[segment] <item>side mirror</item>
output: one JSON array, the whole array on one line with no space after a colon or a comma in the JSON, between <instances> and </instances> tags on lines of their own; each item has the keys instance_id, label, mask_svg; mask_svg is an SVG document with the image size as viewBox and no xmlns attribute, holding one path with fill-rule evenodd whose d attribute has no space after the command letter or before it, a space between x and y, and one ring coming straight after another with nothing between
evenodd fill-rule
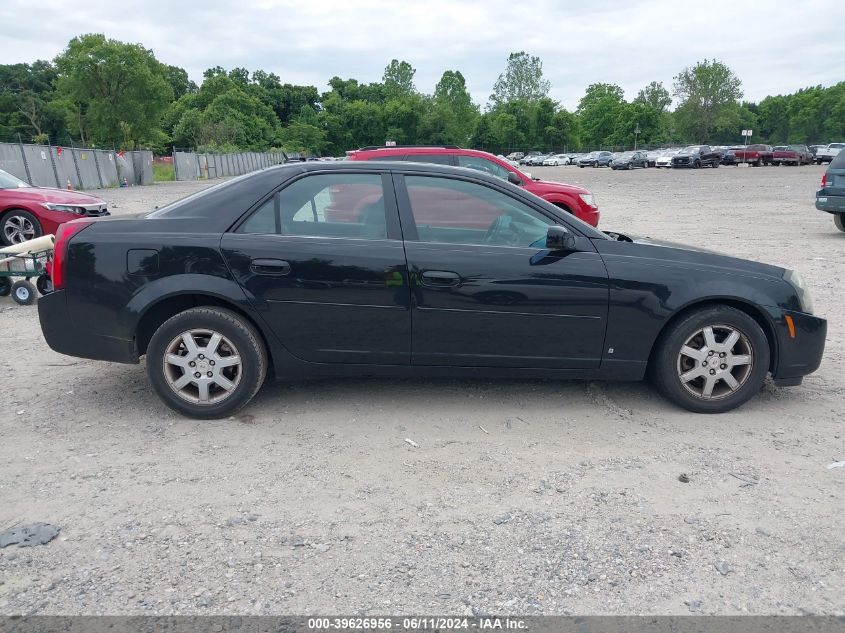
<instances>
[{"instance_id":1,"label":"side mirror","mask_svg":"<svg viewBox=\"0 0 845 633\"><path fill-rule=\"evenodd\" d=\"M574 251L576 247L575 240L575 236L563 226L553 225L547 229L546 244L546 249L554 251Z\"/></svg>"},{"instance_id":2,"label":"side mirror","mask_svg":"<svg viewBox=\"0 0 845 633\"><path fill-rule=\"evenodd\" d=\"M511 171L508 171L507 181L511 183L519 186L523 184L522 181L517 174Z\"/></svg>"}]
</instances>

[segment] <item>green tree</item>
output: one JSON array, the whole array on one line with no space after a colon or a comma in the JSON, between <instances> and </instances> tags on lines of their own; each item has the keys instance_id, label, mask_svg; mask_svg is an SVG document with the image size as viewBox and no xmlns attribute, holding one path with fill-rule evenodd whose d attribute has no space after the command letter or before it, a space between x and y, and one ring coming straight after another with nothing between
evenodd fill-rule
<instances>
[{"instance_id":1,"label":"green tree","mask_svg":"<svg viewBox=\"0 0 845 633\"><path fill-rule=\"evenodd\" d=\"M55 67L49 61L39 60L30 64L0 65L0 135L10 139L19 134L22 138L29 139L36 137L57 139L65 134L66 105L57 99L53 89L53 84L57 75Z\"/></svg>"},{"instance_id":2,"label":"green tree","mask_svg":"<svg viewBox=\"0 0 845 633\"><path fill-rule=\"evenodd\" d=\"M623 114L625 104L623 90L615 84L599 83L588 86L584 97L580 100L577 112L579 119L582 141L589 149L614 142L613 136L620 122L620 118Z\"/></svg>"},{"instance_id":3,"label":"green tree","mask_svg":"<svg viewBox=\"0 0 845 633\"><path fill-rule=\"evenodd\" d=\"M539 57L529 55L523 51L511 53L508 58L506 69L498 78L493 87L493 92L490 97L490 102L494 107L515 100L521 100L532 101L547 96L550 89L550 82L543 78L543 65Z\"/></svg>"},{"instance_id":4,"label":"green tree","mask_svg":"<svg viewBox=\"0 0 845 633\"><path fill-rule=\"evenodd\" d=\"M466 87L464 76L458 71L446 70L436 86L433 97L421 104L425 111L420 131L420 142L464 145L469 142L478 117L478 107L474 104Z\"/></svg>"},{"instance_id":5,"label":"green tree","mask_svg":"<svg viewBox=\"0 0 845 633\"><path fill-rule=\"evenodd\" d=\"M151 51L138 44L129 44L106 38L101 34L89 34L72 39L66 50L54 60L58 71L56 84L59 94L74 106L75 114L73 118L82 139L100 143L109 143L121 138L128 132L135 143L156 136L162 115L173 97L173 92L162 64L158 62Z\"/></svg>"},{"instance_id":6,"label":"green tree","mask_svg":"<svg viewBox=\"0 0 845 633\"><path fill-rule=\"evenodd\" d=\"M393 99L399 96L406 96L416 92L413 80L416 70L407 62L393 59L385 69L382 80L386 91Z\"/></svg>"},{"instance_id":7,"label":"green tree","mask_svg":"<svg viewBox=\"0 0 845 633\"><path fill-rule=\"evenodd\" d=\"M671 97L667 89L663 86L662 82L653 81L640 90L633 102L649 106L659 114L667 111L672 101Z\"/></svg>"},{"instance_id":8,"label":"green tree","mask_svg":"<svg viewBox=\"0 0 845 633\"><path fill-rule=\"evenodd\" d=\"M735 106L742 95L741 82L726 65L716 60L710 61L705 59L694 66L686 68L675 77L674 94L680 101L675 113L677 125L684 134L692 140L699 142L707 142L715 129L726 124L728 117L735 113Z\"/></svg>"},{"instance_id":9,"label":"green tree","mask_svg":"<svg viewBox=\"0 0 845 633\"><path fill-rule=\"evenodd\" d=\"M165 65L163 68L164 73L171 87L175 99L179 99L184 95L190 93L195 93L198 89L196 83L189 79L187 72L183 69L179 67L171 65Z\"/></svg>"}]
</instances>

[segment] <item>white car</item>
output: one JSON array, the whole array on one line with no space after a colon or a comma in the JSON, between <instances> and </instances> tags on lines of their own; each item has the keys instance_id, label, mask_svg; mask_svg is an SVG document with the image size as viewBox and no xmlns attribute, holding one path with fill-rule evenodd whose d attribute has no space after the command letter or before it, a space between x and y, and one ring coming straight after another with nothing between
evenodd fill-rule
<instances>
[{"instance_id":1,"label":"white car","mask_svg":"<svg viewBox=\"0 0 845 633\"><path fill-rule=\"evenodd\" d=\"M565 154L558 154L554 155L551 155L544 159L543 164L545 166L552 166L567 165L571 163L569 156Z\"/></svg>"},{"instance_id":2,"label":"white car","mask_svg":"<svg viewBox=\"0 0 845 633\"><path fill-rule=\"evenodd\" d=\"M655 163L655 167L660 168L671 168L672 164L672 158L677 154L679 150L674 149L672 150L666 150L656 159Z\"/></svg>"}]
</instances>

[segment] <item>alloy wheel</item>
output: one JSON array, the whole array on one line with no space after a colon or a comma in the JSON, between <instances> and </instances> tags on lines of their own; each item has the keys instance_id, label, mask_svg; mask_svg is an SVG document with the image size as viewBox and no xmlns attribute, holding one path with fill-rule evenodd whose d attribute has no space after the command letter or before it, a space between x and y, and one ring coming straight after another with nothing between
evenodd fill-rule
<instances>
[{"instance_id":1,"label":"alloy wheel","mask_svg":"<svg viewBox=\"0 0 845 633\"><path fill-rule=\"evenodd\" d=\"M11 244L18 244L33 239L36 234L36 230L32 221L25 217L16 215L10 215L5 220L3 224L3 234L7 242Z\"/></svg>"},{"instance_id":2,"label":"alloy wheel","mask_svg":"<svg viewBox=\"0 0 845 633\"><path fill-rule=\"evenodd\" d=\"M242 365L241 356L233 343L218 332L205 329L195 329L184 332L169 343L163 358L163 372L168 385L181 399L194 404L211 405L224 401L233 394L242 377Z\"/></svg>"},{"instance_id":3,"label":"alloy wheel","mask_svg":"<svg viewBox=\"0 0 845 633\"><path fill-rule=\"evenodd\" d=\"M708 400L717 400L727 397L739 390L751 375L754 364L754 353L749 339L743 332L732 326L721 324L703 327L688 338L678 353L677 364L677 372L683 388L699 399Z\"/></svg>"}]
</instances>

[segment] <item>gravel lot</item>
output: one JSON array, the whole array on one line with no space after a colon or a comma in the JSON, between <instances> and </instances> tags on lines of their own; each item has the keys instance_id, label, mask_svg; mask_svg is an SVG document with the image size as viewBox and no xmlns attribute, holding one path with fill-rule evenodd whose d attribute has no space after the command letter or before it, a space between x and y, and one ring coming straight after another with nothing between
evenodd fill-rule
<instances>
[{"instance_id":1,"label":"gravel lot","mask_svg":"<svg viewBox=\"0 0 845 633\"><path fill-rule=\"evenodd\" d=\"M0 614L312 614L510 613L519 614L753 614L845 613L845 468L827 469L831 461L844 459L843 422L845 387L845 236L812 204L821 166L684 171L533 168L534 175L585 185L599 197L603 227L691 243L799 269L812 285L817 313L830 319L824 364L798 388L778 389L770 385L741 410L718 416L693 415L669 405L644 384L606 384L585 382L344 380L269 385L237 419L203 422L182 418L162 406L147 383L145 368L85 361L54 354L41 338L36 309L0 297L3 418L0 422L0 529L43 520L61 527L60 537L43 547L0 549ZM118 214L144 210L202 188L207 183L172 183L100 193Z\"/></svg>"}]
</instances>

